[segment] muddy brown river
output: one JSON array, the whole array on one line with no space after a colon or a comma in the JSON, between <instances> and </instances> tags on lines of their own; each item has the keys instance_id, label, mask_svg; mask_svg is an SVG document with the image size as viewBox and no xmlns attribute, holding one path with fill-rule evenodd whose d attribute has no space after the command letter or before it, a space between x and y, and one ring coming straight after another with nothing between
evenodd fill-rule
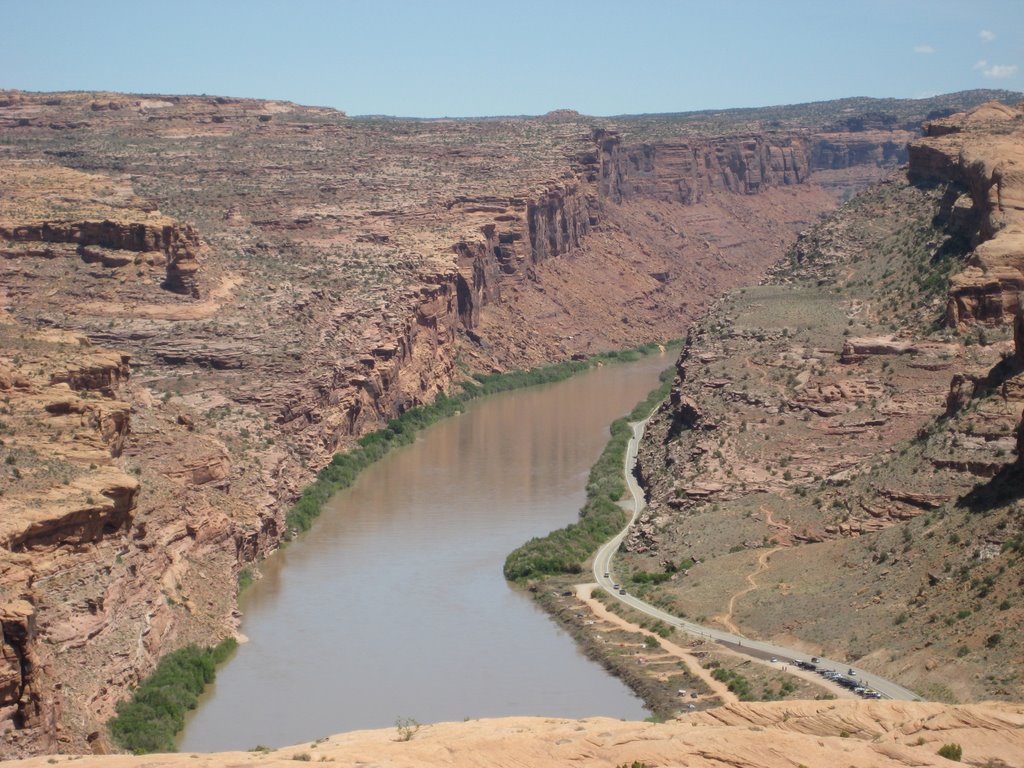
<instances>
[{"instance_id":1,"label":"muddy brown river","mask_svg":"<svg viewBox=\"0 0 1024 768\"><path fill-rule=\"evenodd\" d=\"M426 723L514 715L578 717L601 715L641 720L648 713L628 688L579 653L571 637L502 578L505 555L521 543L574 520L583 501L587 473L608 439L608 424L631 409L657 382L658 373L674 360L664 355L592 370L560 383L506 393L471 403L465 413L426 429L415 443L395 451L363 472L354 486L334 497L310 531L260 565L263 578L242 594L242 631L249 639L219 671L216 682L188 721L179 746L182 751L249 749L258 745L283 746L351 730L393 726L399 717Z\"/></svg>"}]
</instances>

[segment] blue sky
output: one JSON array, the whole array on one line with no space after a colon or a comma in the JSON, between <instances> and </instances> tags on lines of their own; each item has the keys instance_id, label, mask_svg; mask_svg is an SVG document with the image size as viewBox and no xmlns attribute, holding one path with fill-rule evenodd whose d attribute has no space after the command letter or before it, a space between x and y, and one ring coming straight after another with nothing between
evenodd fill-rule
<instances>
[{"instance_id":1,"label":"blue sky","mask_svg":"<svg viewBox=\"0 0 1024 768\"><path fill-rule=\"evenodd\" d=\"M596 115L680 111L793 103L850 96L915 97L982 87L1024 90L1024 0L661 0L622 2L561 0L501 2L454 0L287 0L174 0L0 0L5 35L0 50L0 88L31 90L101 90L273 98L338 108L355 115L454 116L537 114L561 107Z\"/></svg>"}]
</instances>

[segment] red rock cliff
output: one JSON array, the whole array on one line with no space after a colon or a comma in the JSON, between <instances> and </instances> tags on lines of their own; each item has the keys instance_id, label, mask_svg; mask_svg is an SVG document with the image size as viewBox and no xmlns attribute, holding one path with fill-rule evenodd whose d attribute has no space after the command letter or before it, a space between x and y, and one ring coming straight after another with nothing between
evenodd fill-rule
<instances>
[{"instance_id":1,"label":"red rock cliff","mask_svg":"<svg viewBox=\"0 0 1024 768\"><path fill-rule=\"evenodd\" d=\"M1024 160L1024 111L993 102L970 111L928 124L923 138L910 144L910 179L918 183L947 185L947 193L943 214L950 230L975 248L964 270L952 278L947 309L947 322L952 326L973 322L996 324L1012 321L1024 282L1024 174L1019 169Z\"/></svg>"}]
</instances>

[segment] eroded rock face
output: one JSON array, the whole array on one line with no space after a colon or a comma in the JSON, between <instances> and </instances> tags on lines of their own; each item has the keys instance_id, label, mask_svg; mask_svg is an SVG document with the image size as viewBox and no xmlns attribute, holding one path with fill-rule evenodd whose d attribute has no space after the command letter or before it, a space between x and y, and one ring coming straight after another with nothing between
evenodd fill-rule
<instances>
[{"instance_id":1,"label":"eroded rock face","mask_svg":"<svg viewBox=\"0 0 1024 768\"><path fill-rule=\"evenodd\" d=\"M140 267L164 267L163 287L172 292L198 297L197 271L203 244L192 228L161 215L153 206L131 198L131 193L104 185L102 180L62 168L12 163L3 169L10 185L8 194L12 203L0 216L0 257L8 259L59 258L79 258L87 264L99 264L108 269L114 270L136 265ZM83 194L75 212L89 218L69 218L51 207L50 200L62 188ZM123 217L134 207L140 218L134 221Z\"/></svg>"},{"instance_id":2,"label":"eroded rock face","mask_svg":"<svg viewBox=\"0 0 1024 768\"><path fill-rule=\"evenodd\" d=\"M799 184L811 173L806 141L798 137L771 138L762 136L690 142L666 142L633 147L623 146L617 135L601 130L595 136L599 146L601 193L616 201L635 196L653 197L688 204L700 203L707 194L718 192L755 194L767 188Z\"/></svg>"},{"instance_id":3,"label":"eroded rock face","mask_svg":"<svg viewBox=\"0 0 1024 768\"><path fill-rule=\"evenodd\" d=\"M57 747L57 724L60 714L60 703L53 694L52 681L37 650L36 639L36 608L26 600L15 600L0 604L0 626L2 633L0 640L0 725L4 728L6 741L15 733L43 749L54 751Z\"/></svg>"},{"instance_id":4,"label":"eroded rock face","mask_svg":"<svg viewBox=\"0 0 1024 768\"><path fill-rule=\"evenodd\" d=\"M909 177L915 181L949 185L946 219L952 232L975 247L965 269L951 279L946 317L951 326L979 322L993 325L1012 320L1024 282L1024 177L1018 168L1024 160L1024 110L992 102L973 110L925 125L925 137L910 145Z\"/></svg>"}]
</instances>

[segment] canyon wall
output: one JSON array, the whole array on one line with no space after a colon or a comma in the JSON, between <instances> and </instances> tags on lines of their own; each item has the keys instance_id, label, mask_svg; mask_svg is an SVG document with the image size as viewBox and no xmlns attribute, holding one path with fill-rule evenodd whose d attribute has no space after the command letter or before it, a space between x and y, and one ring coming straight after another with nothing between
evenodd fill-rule
<instances>
[{"instance_id":1,"label":"canyon wall","mask_svg":"<svg viewBox=\"0 0 1024 768\"><path fill-rule=\"evenodd\" d=\"M831 187L865 186L868 180L875 180L907 159L906 144L917 135L909 131L879 131L859 134L773 133L705 140L663 142L624 147L616 133L600 129L593 135L599 149L594 161L599 165L600 192L603 196L617 202L629 197L649 197L689 204L700 203L706 195L720 192L755 194L764 190L804 183L815 171Z\"/></svg>"},{"instance_id":2,"label":"canyon wall","mask_svg":"<svg viewBox=\"0 0 1024 768\"><path fill-rule=\"evenodd\" d=\"M633 197L651 197L688 204L700 203L709 193L755 194L765 189L805 182L810 173L807 142L801 137L748 136L706 141L647 144L637 147L623 147L617 137L602 130L594 136L600 147L600 190L602 195L616 202Z\"/></svg>"},{"instance_id":3,"label":"canyon wall","mask_svg":"<svg viewBox=\"0 0 1024 768\"><path fill-rule=\"evenodd\" d=\"M1024 175L1016 168L1024 159L1024 150L1019 139L1020 126L1024 119L1023 110L991 102L972 111L926 124L924 137L910 144L909 176L914 182L944 185L947 190L940 215L948 231L974 250L965 268L954 277L950 286L946 318L951 327L979 321L993 326L1012 321L1024 283Z\"/></svg>"}]
</instances>

